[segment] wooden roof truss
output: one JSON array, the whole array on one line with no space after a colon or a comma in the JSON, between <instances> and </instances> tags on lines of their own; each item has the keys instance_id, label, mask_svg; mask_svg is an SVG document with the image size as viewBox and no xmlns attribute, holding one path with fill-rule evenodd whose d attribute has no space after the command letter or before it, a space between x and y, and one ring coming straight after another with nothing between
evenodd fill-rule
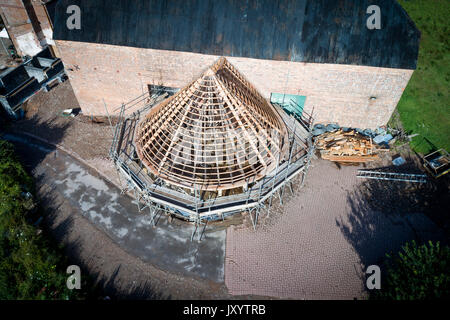
<instances>
[{"instance_id":1,"label":"wooden roof truss","mask_svg":"<svg viewBox=\"0 0 450 320\"><path fill-rule=\"evenodd\" d=\"M288 135L284 122L278 113L236 69L225 58L221 58L196 80L151 110L139 126L135 139L136 149L139 157L153 174L173 184L192 189L213 190L230 189L246 185L248 181L261 179L265 174L276 168L278 159L285 160L288 152Z\"/></svg>"}]
</instances>

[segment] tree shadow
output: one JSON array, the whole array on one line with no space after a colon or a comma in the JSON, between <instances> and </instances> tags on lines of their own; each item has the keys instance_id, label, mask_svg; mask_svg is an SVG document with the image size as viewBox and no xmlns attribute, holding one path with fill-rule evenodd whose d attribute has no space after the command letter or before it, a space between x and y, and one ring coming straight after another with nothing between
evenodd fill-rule
<instances>
[{"instance_id":1,"label":"tree shadow","mask_svg":"<svg viewBox=\"0 0 450 320\"><path fill-rule=\"evenodd\" d=\"M386 253L393 252L398 252L407 241L416 240L419 244L430 240L448 243L450 226L449 219L447 212L449 205L449 187L448 179L433 180L430 176L426 184L397 181L392 181L368 179L362 180L357 189L348 192L347 199L351 209L347 216L336 219L336 223L347 240L351 244L358 255L364 270L370 265L374 264L382 266ZM406 157L407 164L398 167L394 165L375 169L384 172L422 173L421 166L416 159Z\"/></svg>"},{"instance_id":2,"label":"tree shadow","mask_svg":"<svg viewBox=\"0 0 450 320\"><path fill-rule=\"evenodd\" d=\"M22 163L29 172L30 173L40 164L45 157L56 150L55 145L60 143L62 140L65 132L70 124L68 124L58 127L52 127L51 130L53 138L52 144L49 144L39 136L29 132L20 130L19 128L8 128L2 138L9 141L14 144L17 153ZM38 123L32 119L27 121L31 126L35 126L37 132L39 128L46 127L46 123Z\"/></svg>"},{"instance_id":3,"label":"tree shadow","mask_svg":"<svg viewBox=\"0 0 450 320\"><path fill-rule=\"evenodd\" d=\"M132 281L127 278L127 274L120 274L122 268L122 264L118 264L112 273L108 274L108 268L102 272L92 270L91 260L99 259L95 255L88 257L83 251L86 240L77 235L75 239L71 239L67 235L74 232L74 219L79 218L84 219L84 217L76 217L77 212L68 212L62 220L60 210L68 210L64 205L64 200L58 197L51 186L46 186L39 192L40 198L39 206L45 210L45 217L43 225L43 229L53 237L60 246L68 259L68 263L76 265L80 267L82 276L82 289L84 289L84 298L88 299L121 300L160 300L171 299L171 296L165 296L153 287L150 281L140 282ZM36 177L37 182L45 177L41 176Z\"/></svg>"},{"instance_id":4,"label":"tree shadow","mask_svg":"<svg viewBox=\"0 0 450 320\"><path fill-rule=\"evenodd\" d=\"M172 298L170 296L166 297L161 294L156 292L152 287L149 281L146 280L144 283L127 283L126 285L118 284L121 280L119 275L122 265L118 265L111 276L107 278L96 275L91 275L96 279L96 285L101 288L102 288L105 296L111 299L124 300L169 300Z\"/></svg>"},{"instance_id":5,"label":"tree shadow","mask_svg":"<svg viewBox=\"0 0 450 320\"><path fill-rule=\"evenodd\" d=\"M61 248L68 259L67 263L80 266L84 280L83 285L87 287L87 299L98 299L107 296L112 299L170 299L171 297L164 296L156 291L148 281L137 283L126 283L121 273L123 266L119 264L112 273L93 271L89 265L89 261L85 261L86 256L82 251L82 245L87 240L79 238L68 240L67 234L73 231L76 212L61 215L61 211L68 210L59 196L53 191L55 187L45 174L39 171L46 167L40 166L47 157L58 157L58 150L55 145L62 144L63 140L74 120L86 121L81 114L76 116L80 119L62 116L63 110L69 108L79 110L79 106L69 82L67 81L48 92L38 92L24 107L26 114L24 118L16 122L7 121L5 117L0 117L0 139L8 140L15 146L15 150L20 160L28 173L34 177L38 206L38 210L30 218L30 222L40 221L38 227L53 238L53 245ZM49 171L58 169L49 167Z\"/></svg>"}]
</instances>

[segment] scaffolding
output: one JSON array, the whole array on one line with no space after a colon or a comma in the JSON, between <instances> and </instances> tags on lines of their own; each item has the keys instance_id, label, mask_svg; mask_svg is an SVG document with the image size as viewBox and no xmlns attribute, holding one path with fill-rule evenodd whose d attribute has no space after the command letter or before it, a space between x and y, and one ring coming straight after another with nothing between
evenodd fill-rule
<instances>
[{"instance_id":1,"label":"scaffolding","mask_svg":"<svg viewBox=\"0 0 450 320\"><path fill-rule=\"evenodd\" d=\"M208 222L224 220L225 218L238 213L245 212L249 214L252 226L256 230L261 209L266 208L269 215L273 196L278 194L281 204L286 186L292 191L292 180L301 173L303 185L313 152L312 133L312 116L304 112L302 117L289 116L279 105L272 104L273 109L287 130L287 158L278 151L274 167L266 167L261 177L251 176L247 177L240 193L223 195L219 192L210 192L201 184L192 183L194 187L190 190L153 174L138 155L135 137L140 124L169 93L162 88L151 93L146 93L121 106L117 123L114 128L113 141L110 150L110 156L118 171L120 181L123 187L122 192L130 192L136 199L139 212L148 211L152 225L156 226L159 217L163 214L174 216L194 223L194 227L191 238L201 240ZM132 108L136 111L126 117L127 110Z\"/></svg>"}]
</instances>

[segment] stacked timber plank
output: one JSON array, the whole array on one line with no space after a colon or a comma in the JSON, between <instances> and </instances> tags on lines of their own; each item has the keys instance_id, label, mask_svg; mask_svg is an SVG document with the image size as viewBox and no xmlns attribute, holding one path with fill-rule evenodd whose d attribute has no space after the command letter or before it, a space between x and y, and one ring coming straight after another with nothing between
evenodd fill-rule
<instances>
[{"instance_id":1,"label":"stacked timber plank","mask_svg":"<svg viewBox=\"0 0 450 320\"><path fill-rule=\"evenodd\" d=\"M338 162L363 163L376 160L378 158L377 151L377 147L372 143L372 139L353 130L346 132L342 130L338 130L334 132L327 132L316 137L315 142L316 150L317 148L320 152L322 159Z\"/></svg>"}]
</instances>

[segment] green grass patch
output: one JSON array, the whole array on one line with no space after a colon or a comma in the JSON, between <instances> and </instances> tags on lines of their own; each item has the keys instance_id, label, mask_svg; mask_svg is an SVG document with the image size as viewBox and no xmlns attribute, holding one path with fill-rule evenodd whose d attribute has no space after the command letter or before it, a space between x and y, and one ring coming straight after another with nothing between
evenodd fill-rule
<instances>
[{"instance_id":1,"label":"green grass patch","mask_svg":"<svg viewBox=\"0 0 450 320\"><path fill-rule=\"evenodd\" d=\"M450 76L449 69L450 59L449 48L450 30L449 26L450 8L450 0L400 0L399 2L403 7L421 32L421 39L418 66L411 79L398 105L398 110L405 131L411 134L416 133L420 134L411 141L411 146L416 152L427 153L439 148L443 148L450 152L450 121L449 82Z\"/></svg>"}]
</instances>

